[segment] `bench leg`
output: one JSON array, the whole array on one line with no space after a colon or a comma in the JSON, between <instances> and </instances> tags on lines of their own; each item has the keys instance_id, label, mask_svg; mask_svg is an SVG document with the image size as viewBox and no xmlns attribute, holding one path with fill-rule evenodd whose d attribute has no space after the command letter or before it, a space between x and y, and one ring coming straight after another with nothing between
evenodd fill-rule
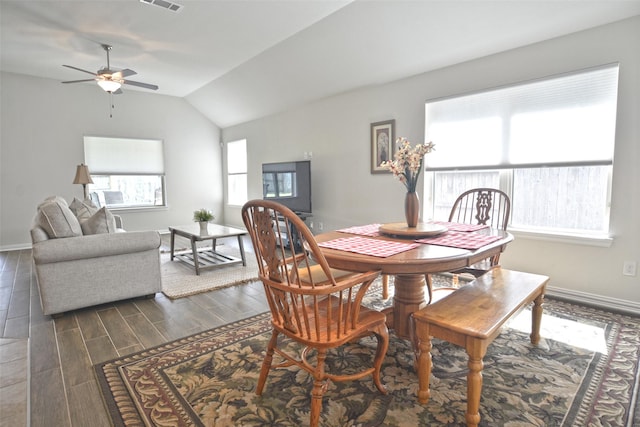
<instances>
[{"instance_id":1,"label":"bench leg","mask_svg":"<svg viewBox=\"0 0 640 427\"><path fill-rule=\"evenodd\" d=\"M417 367L419 383L418 398L419 402L423 404L427 403L430 397L430 377L432 369L432 357L430 352L432 348L432 343L431 338L429 335L429 326L422 324L420 325L419 348L417 362Z\"/></svg>"},{"instance_id":2,"label":"bench leg","mask_svg":"<svg viewBox=\"0 0 640 427\"><path fill-rule=\"evenodd\" d=\"M477 427L480 421L479 411L482 388L482 382L483 358L486 352L486 347L485 342L472 340L469 344L467 350L468 358L467 393L467 404L466 421L468 427Z\"/></svg>"},{"instance_id":3,"label":"bench leg","mask_svg":"<svg viewBox=\"0 0 640 427\"><path fill-rule=\"evenodd\" d=\"M534 304L532 310L532 331L530 337L531 343L534 345L538 345L540 338L540 328L542 315L543 311L543 307L544 293L542 293L534 300Z\"/></svg>"}]
</instances>

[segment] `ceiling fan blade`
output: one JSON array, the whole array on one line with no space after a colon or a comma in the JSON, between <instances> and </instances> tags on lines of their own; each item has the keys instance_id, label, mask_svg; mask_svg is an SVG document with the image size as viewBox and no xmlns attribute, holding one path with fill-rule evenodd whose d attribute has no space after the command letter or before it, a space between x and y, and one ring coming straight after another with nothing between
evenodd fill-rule
<instances>
[{"instance_id":1,"label":"ceiling fan blade","mask_svg":"<svg viewBox=\"0 0 640 427\"><path fill-rule=\"evenodd\" d=\"M118 72L123 76L121 77L126 77L137 74L136 72L130 69L125 69Z\"/></svg>"},{"instance_id":2,"label":"ceiling fan blade","mask_svg":"<svg viewBox=\"0 0 640 427\"><path fill-rule=\"evenodd\" d=\"M123 93L122 89L118 88L120 89L118 89L115 91L111 93L118 95Z\"/></svg>"},{"instance_id":3,"label":"ceiling fan blade","mask_svg":"<svg viewBox=\"0 0 640 427\"><path fill-rule=\"evenodd\" d=\"M123 69L125 70L115 71L105 70L105 73L110 74L112 79L122 80L126 77L128 76L138 74L134 71L129 69ZM104 74L101 72L99 72L100 75Z\"/></svg>"},{"instance_id":4,"label":"ceiling fan blade","mask_svg":"<svg viewBox=\"0 0 640 427\"><path fill-rule=\"evenodd\" d=\"M158 88L158 86L156 85L139 82L129 80L125 80L123 84L127 84L153 90L157 90Z\"/></svg>"},{"instance_id":5,"label":"ceiling fan blade","mask_svg":"<svg viewBox=\"0 0 640 427\"><path fill-rule=\"evenodd\" d=\"M98 75L94 72L88 71L80 68L68 65L62 65L65 67L77 70L78 71L84 72L96 76L94 75Z\"/></svg>"},{"instance_id":6,"label":"ceiling fan blade","mask_svg":"<svg viewBox=\"0 0 640 427\"><path fill-rule=\"evenodd\" d=\"M95 81L95 79L82 79L82 80L64 81L60 83L73 83L86 82Z\"/></svg>"}]
</instances>

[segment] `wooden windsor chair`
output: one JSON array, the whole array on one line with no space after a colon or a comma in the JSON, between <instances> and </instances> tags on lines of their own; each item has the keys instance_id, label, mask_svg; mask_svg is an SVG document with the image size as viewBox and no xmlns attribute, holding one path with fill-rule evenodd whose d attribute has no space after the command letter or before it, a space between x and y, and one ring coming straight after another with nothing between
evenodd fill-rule
<instances>
[{"instance_id":1,"label":"wooden windsor chair","mask_svg":"<svg viewBox=\"0 0 640 427\"><path fill-rule=\"evenodd\" d=\"M511 204L509 196L501 190L490 188L476 188L465 191L458 196L451 209L448 221L466 224L488 225L492 228L501 229L506 231L510 215ZM427 277L427 281L429 288L429 301L432 302L434 291L451 293L459 287L458 279L459 275L468 274L475 278L479 277L491 269L499 265L500 253L487 259L470 266L451 272L453 275L452 286L444 286L433 290L431 278Z\"/></svg>"},{"instance_id":2,"label":"wooden windsor chair","mask_svg":"<svg viewBox=\"0 0 640 427\"><path fill-rule=\"evenodd\" d=\"M510 217L511 202L509 196L501 190L490 188L476 188L464 192L457 198L452 207L448 221L469 224L488 225L492 228L501 229L506 231ZM484 268L474 268L464 269L469 273L477 277L485 272L490 268L498 265L500 254L489 258L489 264Z\"/></svg>"},{"instance_id":3,"label":"wooden windsor chair","mask_svg":"<svg viewBox=\"0 0 640 427\"><path fill-rule=\"evenodd\" d=\"M271 312L272 334L261 369L256 391L257 395L262 395L269 370L294 365L308 372L314 378L311 394L310 425L314 427L319 424L323 396L329 381L350 381L372 375L375 386L381 393L386 394L386 390L381 382L380 371L389 341L385 315L362 305L363 297L372 283L379 275L379 271L351 272L330 268L311 232L296 214L281 204L272 201L251 200L242 207L242 217L252 240L259 267L259 276L263 284ZM327 350L349 343L353 343L364 336L374 336L378 342L372 366L355 373L326 372ZM301 353L294 355L279 349L279 338L281 334L302 345ZM297 233L299 245L287 245L286 238L294 227ZM284 359L282 363L274 364L274 354Z\"/></svg>"}]
</instances>

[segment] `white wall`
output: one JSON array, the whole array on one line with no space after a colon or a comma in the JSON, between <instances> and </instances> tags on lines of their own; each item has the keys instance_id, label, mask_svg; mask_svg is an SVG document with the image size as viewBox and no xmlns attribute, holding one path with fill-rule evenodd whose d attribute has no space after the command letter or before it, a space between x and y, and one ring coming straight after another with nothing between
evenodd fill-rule
<instances>
[{"instance_id":1,"label":"white wall","mask_svg":"<svg viewBox=\"0 0 640 427\"><path fill-rule=\"evenodd\" d=\"M124 89L124 94L114 96L113 118L109 118L109 97L94 84L63 85L58 81L2 72L0 76L1 119L0 142L0 249L4 250L30 246L29 229L37 204L49 195L59 195L70 201L75 197L82 198L82 186L72 184L77 164L84 162L83 135L163 139L164 143L168 209L153 211L120 212L127 230L156 230L167 231L167 226L191 223L194 210L203 207L211 209L223 220L220 130L183 99Z\"/></svg>"},{"instance_id":2,"label":"white wall","mask_svg":"<svg viewBox=\"0 0 640 427\"><path fill-rule=\"evenodd\" d=\"M616 61L620 61L619 100L612 200L611 231L614 241L610 248L519 238L511 244L501 259L505 267L546 274L552 278L549 286L576 294L583 293L586 300L603 301L609 299L619 304L627 303L640 310L640 278L621 275L624 260L640 261L640 178L638 174L640 132L638 125L640 114L640 16L621 22L502 53L383 85L367 88L326 99L270 117L223 129L224 142L247 137L249 170L249 198L262 198L260 166L264 162L303 159L303 152L313 152L312 165L314 223L316 232L321 221L325 230L351 225L403 220L403 186L389 175L370 175L369 123L390 119L396 119L396 134L416 143L424 139L424 102L428 99L474 91ZM227 222L241 225L239 208L226 208Z\"/></svg>"}]
</instances>

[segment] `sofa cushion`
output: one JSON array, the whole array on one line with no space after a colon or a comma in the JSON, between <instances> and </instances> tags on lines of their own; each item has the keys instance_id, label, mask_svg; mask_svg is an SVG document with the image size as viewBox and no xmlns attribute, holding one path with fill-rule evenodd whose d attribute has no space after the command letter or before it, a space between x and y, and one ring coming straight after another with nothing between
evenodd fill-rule
<instances>
[{"instance_id":1,"label":"sofa cushion","mask_svg":"<svg viewBox=\"0 0 640 427\"><path fill-rule=\"evenodd\" d=\"M86 199L82 201L76 198L75 197L69 207L72 211L80 222L89 218L99 210L90 200Z\"/></svg>"},{"instance_id":2,"label":"sofa cushion","mask_svg":"<svg viewBox=\"0 0 640 427\"><path fill-rule=\"evenodd\" d=\"M84 235L111 233L116 233L116 223L114 215L104 207L98 210L88 218L80 223L82 231Z\"/></svg>"},{"instance_id":3,"label":"sofa cushion","mask_svg":"<svg viewBox=\"0 0 640 427\"><path fill-rule=\"evenodd\" d=\"M68 207L68 204L65 199L60 196L50 196L46 198L37 206L38 211L43 205L54 202Z\"/></svg>"},{"instance_id":4,"label":"sofa cushion","mask_svg":"<svg viewBox=\"0 0 640 427\"><path fill-rule=\"evenodd\" d=\"M50 198L39 205L36 220L37 225L43 228L50 238L59 238L81 236L82 232L79 222L64 200L60 198Z\"/></svg>"}]
</instances>

